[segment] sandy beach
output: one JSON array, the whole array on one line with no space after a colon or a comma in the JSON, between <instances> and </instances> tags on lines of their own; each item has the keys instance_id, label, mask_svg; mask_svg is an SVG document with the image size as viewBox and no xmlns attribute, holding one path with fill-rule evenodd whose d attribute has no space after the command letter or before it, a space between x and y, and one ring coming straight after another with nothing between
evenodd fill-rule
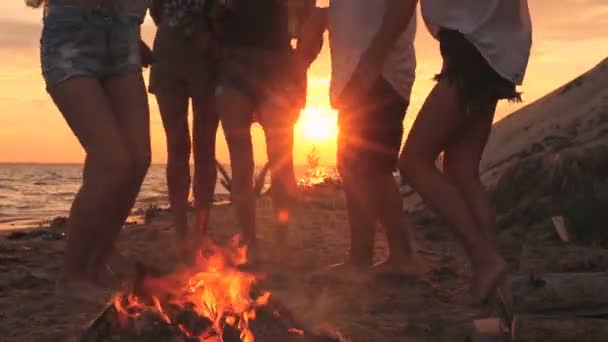
<instances>
[{"instance_id":1,"label":"sandy beach","mask_svg":"<svg viewBox=\"0 0 608 342\"><path fill-rule=\"evenodd\" d=\"M311 277L315 271L343 260L348 246L348 228L342 191L332 186L321 186L307 192L296 214L295 223L290 232L290 251L288 260L272 260L264 266L269 278L262 284L300 319L310 325L331 324L351 341L465 341L470 334L472 319L495 315L493 306L473 308L466 304L469 272L461 247L445 225L411 196L405 201L414 223L418 250L432 269L422 280L385 279L357 282ZM560 213L553 200L556 189L542 190L553 174L550 164L540 162L558 153L565 160L589 161L605 165L608 155L603 155L608 144L608 59L589 73L497 124L484 161L484 177L493 190L492 195L498 210L498 239L501 252L509 261L512 275L548 271L559 272L604 271L608 269L607 241L597 240L593 243L562 243L551 223L551 217ZM63 260L64 238L58 228L31 235L6 231L0 238L0 341L68 341L78 337L88 322L95 317L107 303L97 305L61 300L54 296L54 281ZM161 213L148 223L127 226L120 237L119 251L170 273L178 261L169 213ZM230 205L214 207L211 222L211 235L217 238L229 237L238 232ZM262 197L258 203L258 224L262 251L267 250L274 226L270 198ZM382 259L386 253L386 243L379 231L375 258ZM603 184L608 173L594 172L590 177ZM518 176L519 168L535 166L524 178ZM582 236L579 227L573 224L570 228L573 236Z\"/></svg>"},{"instance_id":2,"label":"sandy beach","mask_svg":"<svg viewBox=\"0 0 608 342\"><path fill-rule=\"evenodd\" d=\"M311 200L302 205L290 236L291 248L290 259L277 261L268 265L269 278L265 283L276 298L292 309L299 318L312 324L330 323L353 341L417 341L466 336L466 326L472 317L484 314L455 303L456 297L452 293L466 291L466 270L461 253L454 240L443 227L418 229L419 248L434 268L427 281L420 282L395 280L355 284L338 280L316 280L310 274L324 267L342 261L347 249L347 224L341 192L332 189L324 189ZM64 240L48 240L43 237L8 240L6 233L0 243L0 306L7 309L0 314L2 339L8 341L65 341L78 336L86 324L100 312L104 305L86 305L59 300L53 295L54 276L59 271L62 261ZM120 237L119 249L124 253L170 272L177 259L170 217L162 215L148 224L128 226ZM214 209L211 225L214 237L226 237L238 233L230 206L221 206ZM260 236L263 250L272 231L272 211L269 199L265 198L258 203ZM379 239L377 259L384 257L386 246L383 240Z\"/></svg>"}]
</instances>

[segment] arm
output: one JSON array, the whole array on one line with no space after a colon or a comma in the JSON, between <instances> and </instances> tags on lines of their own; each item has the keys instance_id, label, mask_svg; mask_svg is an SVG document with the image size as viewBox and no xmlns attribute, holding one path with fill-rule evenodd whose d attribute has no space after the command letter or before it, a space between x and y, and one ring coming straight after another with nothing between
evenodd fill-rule
<instances>
[{"instance_id":1,"label":"arm","mask_svg":"<svg viewBox=\"0 0 608 342\"><path fill-rule=\"evenodd\" d=\"M296 57L301 65L307 68L316 59L322 48L323 44L323 34L327 28L328 14L327 8L314 8L312 12L302 28L302 32L298 42L296 52L295 50Z\"/></svg>"},{"instance_id":2,"label":"arm","mask_svg":"<svg viewBox=\"0 0 608 342\"><path fill-rule=\"evenodd\" d=\"M359 98L369 91L380 76L387 56L396 41L407 28L414 13L416 6L418 0L385 0L385 11L382 24L380 28L373 38L368 48L361 56L357 66L350 79L337 100L337 106L347 108L355 99Z\"/></svg>"},{"instance_id":3,"label":"arm","mask_svg":"<svg viewBox=\"0 0 608 342\"><path fill-rule=\"evenodd\" d=\"M418 0L385 0L385 11L382 24L379 30L373 38L368 51L374 51L374 53L379 55L384 61L388 52L395 42L407 28L414 14Z\"/></svg>"}]
</instances>

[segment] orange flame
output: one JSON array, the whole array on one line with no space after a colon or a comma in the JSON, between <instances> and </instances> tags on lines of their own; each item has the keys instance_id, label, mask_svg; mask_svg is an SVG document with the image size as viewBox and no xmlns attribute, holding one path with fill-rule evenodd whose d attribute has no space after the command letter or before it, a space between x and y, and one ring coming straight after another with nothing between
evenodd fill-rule
<instances>
[{"instance_id":1,"label":"orange flame","mask_svg":"<svg viewBox=\"0 0 608 342\"><path fill-rule=\"evenodd\" d=\"M144 286L146 290L154 294L151 304L145 304L133 294L118 294L113 301L114 306L122 322L130 318L137 318L145 311L152 310L168 324L172 324L172 320L162 307L161 297L167 302L183 308L188 305L193 307L194 312L212 322L213 328L220 337L226 324L239 330L242 341L255 342L253 334L249 328L249 322L255 319L255 309L268 303L270 293L266 292L256 298L251 297L252 287L261 276L239 271L238 266L246 263L247 247L239 247L239 240L238 236L233 239L230 248L222 248L210 243L198 253L195 266L168 277L146 279ZM187 336L191 337L195 334L179 323L178 328ZM205 337L200 337L201 342Z\"/></svg>"}]
</instances>

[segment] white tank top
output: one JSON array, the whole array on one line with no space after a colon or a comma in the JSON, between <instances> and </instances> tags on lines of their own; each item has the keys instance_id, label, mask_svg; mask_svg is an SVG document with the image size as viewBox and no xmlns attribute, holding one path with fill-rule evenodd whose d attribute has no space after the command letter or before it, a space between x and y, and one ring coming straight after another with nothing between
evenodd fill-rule
<instances>
[{"instance_id":1,"label":"white tank top","mask_svg":"<svg viewBox=\"0 0 608 342\"><path fill-rule=\"evenodd\" d=\"M522 84L529 58L532 40L532 27L527 0L421 0L421 5L423 17L431 33L436 37L440 26L461 32L474 45L488 62L501 76L515 84Z\"/></svg>"},{"instance_id":2,"label":"white tank top","mask_svg":"<svg viewBox=\"0 0 608 342\"><path fill-rule=\"evenodd\" d=\"M332 65L332 71L330 91L333 104L350 79L356 67L363 52L368 48L371 41L380 28L384 15L384 0L331 0L329 10L329 35ZM415 76L416 62L414 43L416 28L416 20L414 15L410 20L409 26L396 42L387 58L382 75L404 99L409 100Z\"/></svg>"}]
</instances>

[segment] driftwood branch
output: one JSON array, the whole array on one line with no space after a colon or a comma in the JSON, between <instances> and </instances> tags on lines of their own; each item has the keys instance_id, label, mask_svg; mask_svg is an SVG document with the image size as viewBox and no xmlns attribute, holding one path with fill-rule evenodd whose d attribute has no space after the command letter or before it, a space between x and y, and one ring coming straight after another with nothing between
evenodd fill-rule
<instances>
[{"instance_id":1,"label":"driftwood branch","mask_svg":"<svg viewBox=\"0 0 608 342\"><path fill-rule=\"evenodd\" d=\"M270 164L267 162L263 167L260 172L256 175L254 185L254 192L258 197L261 196L265 183L266 177L270 169ZM232 179L230 175L223 165L216 161L216 165L221 177L220 183L230 194L232 189Z\"/></svg>"},{"instance_id":2,"label":"driftwood branch","mask_svg":"<svg viewBox=\"0 0 608 342\"><path fill-rule=\"evenodd\" d=\"M524 316L516 316L513 324L512 333L512 341L522 342L543 341L560 342L583 341L606 341L608 334L608 320L598 319L589 319L562 317Z\"/></svg>"},{"instance_id":3,"label":"driftwood branch","mask_svg":"<svg viewBox=\"0 0 608 342\"><path fill-rule=\"evenodd\" d=\"M608 315L608 273L600 272L593 273L557 273L534 276L520 277L513 279L512 285L514 312L521 314L546 314L550 315L565 314L576 316L589 316Z\"/></svg>"},{"instance_id":4,"label":"driftwood branch","mask_svg":"<svg viewBox=\"0 0 608 342\"><path fill-rule=\"evenodd\" d=\"M216 165L218 170L219 170L221 177L220 182L229 193L231 192L231 188L232 182L231 178L229 174L222 164L216 161Z\"/></svg>"},{"instance_id":5,"label":"driftwood branch","mask_svg":"<svg viewBox=\"0 0 608 342\"><path fill-rule=\"evenodd\" d=\"M267 162L263 167L261 171L260 171L255 179L254 189L254 193L258 197L262 195L262 193L265 183L266 176L269 171L271 165Z\"/></svg>"}]
</instances>

